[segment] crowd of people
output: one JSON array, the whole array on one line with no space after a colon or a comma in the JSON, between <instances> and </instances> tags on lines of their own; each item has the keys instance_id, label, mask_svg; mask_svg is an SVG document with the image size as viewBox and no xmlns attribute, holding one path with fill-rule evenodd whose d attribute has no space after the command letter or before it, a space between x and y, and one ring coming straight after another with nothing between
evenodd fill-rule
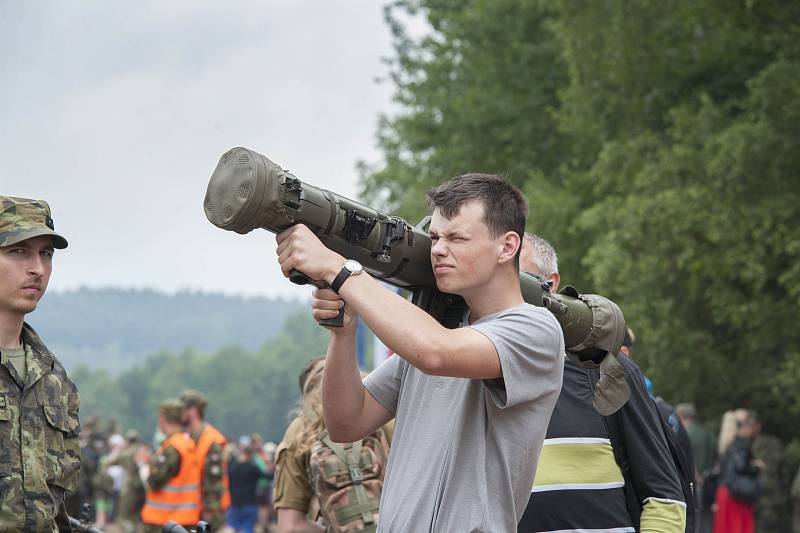
<instances>
[{"instance_id":1,"label":"crowd of people","mask_svg":"<svg viewBox=\"0 0 800 533\"><path fill-rule=\"evenodd\" d=\"M125 533L160 531L164 523L171 520L188 527L195 527L200 520L206 521L214 531L251 533L258 531L266 533L274 521L271 516L271 483L274 473L275 443L265 442L257 432L231 441L217 436L214 428L203 419L207 402L202 394L194 390L187 390L177 399L167 399L158 406L158 425L151 443L144 442L135 430L121 431L116 419L103 426L98 417L92 417L83 426L80 437L81 455L81 471L77 489L67 497L67 510L72 517L82 516L98 528ZM192 487L184 494L176 496L178 489ZM211 443L204 450L204 441L211 439Z\"/></svg>"},{"instance_id":2,"label":"crowd of people","mask_svg":"<svg viewBox=\"0 0 800 533\"><path fill-rule=\"evenodd\" d=\"M718 438L698 419L695 407L691 402L676 405L676 412L689 437L691 457L694 461L699 513L698 531L704 533L796 532L800 530L800 495L796 487L800 482L800 470L794 473L783 444L778 438L762 431L761 424L755 411L742 408L725 412L719 424L711 424L719 429Z\"/></svg>"},{"instance_id":3,"label":"crowd of people","mask_svg":"<svg viewBox=\"0 0 800 533\"><path fill-rule=\"evenodd\" d=\"M298 378L302 402L277 449L253 435L230 442L205 419L207 400L201 392L191 389L158 405L158 435L150 447L137 434L87 421L81 431L78 391L56 358L25 320L45 292L55 249L67 248L67 241L56 232L46 202L0 196L0 442L0 531L70 531L68 512L79 516L83 503L93 503L100 527L116 522L123 531L158 531L170 520L190 529L203 519L216 531L267 531L275 507L278 531L426 531L545 532L568 531L753 533L791 531L789 503L798 501L800 477L794 479L791 496L781 442L762 433L756 413L740 408L723 416L718 438L711 437L691 404L672 405L653 394L653 386L635 363L634 336L614 302L565 287L559 294L583 300L592 309L590 334L577 345L565 346L565 331L554 314L523 299L519 272L536 275L546 298L554 298L560 283L555 249L541 237L524 232L528 204L520 191L498 175L471 174L455 177L429 192L431 263L440 291L461 296L468 306L460 327L450 329L364 272L360 264L325 247L311 230L298 224L278 234L277 260L286 277L296 270L319 282L311 303L315 320L331 319L343 311L342 326L331 328L327 354L310 362ZM355 363L355 333L359 316L395 355L367 376ZM275 486L272 506L268 490L274 464Z\"/></svg>"},{"instance_id":4,"label":"crowd of people","mask_svg":"<svg viewBox=\"0 0 800 533\"><path fill-rule=\"evenodd\" d=\"M688 440L680 443L693 465L697 512L696 533L798 532L800 515L792 514L793 501L800 511L800 471L792 484L783 445L776 437L763 433L755 411L740 408L726 413L718 424L700 422L694 404L684 402L662 415L675 432L684 431ZM280 447L270 442L264 443L257 432L225 443L222 460L228 473L230 500L223 522L228 531L325 531L325 526L336 520L336 512L351 506L356 498L339 498L332 507L323 503L330 498L330 485L312 467L324 446L325 430L321 406L322 376L326 359L319 357L310 360L299 376L301 400ZM149 457L151 468L157 464L151 459L175 429L169 426L170 421L180 426L179 432L188 430L187 404L205 410L205 399L195 391L188 391L179 399L162 402L158 413L165 418L151 444L145 443L135 430L122 431L114 419L104 426L96 416L84 422L80 439L82 468L77 490L68 497L67 508L72 516L80 516L82 504L92 503L90 519L100 528L116 527L123 533L143 531L141 512L146 500L148 481L142 478L142 467ZM518 531L542 531L542 523L573 523L588 518L595 525L623 512L595 489L570 487L559 476L560 461L576 461L585 466L593 460L550 452L548 440L555 439L563 446L569 432L580 426L591 427L592 410L577 411L573 366L569 366L540 459L531 497ZM380 496L393 429L391 422L374 434L365 449L363 467L373 523L378 521ZM339 524L340 531L356 522L362 531L371 523L364 523L361 513L353 513L347 524ZM666 456L656 461L652 445L647 455L652 469L671 462ZM338 480L338 489L353 490L351 482ZM632 352L632 336L629 331L625 349L629 356ZM538 236L526 236L542 250ZM574 513L574 504L592 513ZM643 389L647 391L646 378L642 376ZM271 480L278 466L274 488ZM712 429L719 426L718 438ZM203 517L215 521L210 513Z\"/></svg>"},{"instance_id":5,"label":"crowd of people","mask_svg":"<svg viewBox=\"0 0 800 533\"><path fill-rule=\"evenodd\" d=\"M342 512L349 510L358 499L353 495L350 499L334 496L339 488L355 493L353 484L335 479L350 472L337 472L335 443L326 440L321 408L321 383L325 359L317 356L305 366L299 377L301 401L293 412L295 416L280 445L263 441L258 432L230 440L211 452L222 451L221 467L227 472L227 480L211 474L214 460L201 461L189 459L192 441L197 444L207 423L191 424L194 414L201 420L207 404L205 397L197 391L187 390L177 399L166 399L158 407L158 425L151 443L144 442L136 430L122 431L115 418L103 424L97 415L85 421L80 435L81 469L77 489L68 496L66 504L70 516L82 516L98 528L129 533L160 531L160 525L172 519L188 527L198 517L208 522L214 531L251 533L277 531L326 531L323 525L340 521L341 530L359 530L377 522L380 495L393 427L391 422L376 432L359 453L357 465L363 472L363 486L372 517L364 520L364 508L343 519ZM158 503L158 491L185 484L201 486L200 512L170 509L155 515L144 508ZM217 505L210 501L219 499L227 487L230 503ZM194 464L195 474L183 472L182 461ZM281 464L281 474L273 487L276 464ZM327 503L332 495L337 502L331 507ZM215 508L224 511L224 515L207 511ZM341 449L348 454L352 445Z\"/></svg>"}]
</instances>

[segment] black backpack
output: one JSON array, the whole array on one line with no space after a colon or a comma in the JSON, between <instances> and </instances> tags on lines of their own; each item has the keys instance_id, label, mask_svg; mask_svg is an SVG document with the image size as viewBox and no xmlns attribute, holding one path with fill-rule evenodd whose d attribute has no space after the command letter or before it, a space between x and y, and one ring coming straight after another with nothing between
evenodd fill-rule
<instances>
[{"instance_id":1,"label":"black backpack","mask_svg":"<svg viewBox=\"0 0 800 533\"><path fill-rule=\"evenodd\" d=\"M686 526L685 531L693 533L695 529L696 513L696 504L694 492L694 473L689 465L689 461L677 441L676 436L663 418L654 402L654 407L678 474L679 480L686 505ZM636 495L632 479L630 463L622 440L621 419L618 412L603 417L608 431L615 458L622 472L625 482L626 505L633 521L636 531L640 531L641 499Z\"/></svg>"}]
</instances>

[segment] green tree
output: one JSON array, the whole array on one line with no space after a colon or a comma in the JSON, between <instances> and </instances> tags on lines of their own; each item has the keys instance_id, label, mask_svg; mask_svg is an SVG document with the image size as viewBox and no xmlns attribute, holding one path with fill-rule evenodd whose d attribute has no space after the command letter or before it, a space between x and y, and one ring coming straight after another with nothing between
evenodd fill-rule
<instances>
[{"instance_id":1,"label":"green tree","mask_svg":"<svg viewBox=\"0 0 800 533\"><path fill-rule=\"evenodd\" d=\"M151 436L155 428L157 406L164 399L177 397L185 388L194 388L203 392L209 400L206 418L230 437L259 432L268 440L279 441L289 421L289 412L299 398L297 379L300 370L309 359L324 353L327 342L327 332L313 322L307 311L288 316L284 329L265 344L260 350L252 351L236 346L223 347L211 355L188 348L178 352L162 352L151 355L143 362L115 377L103 370L91 371L82 366L72 375L82 394L82 416L101 415L106 418L117 418L125 428L137 429L142 435Z\"/></svg>"},{"instance_id":2,"label":"green tree","mask_svg":"<svg viewBox=\"0 0 800 533\"><path fill-rule=\"evenodd\" d=\"M455 174L476 171L504 173L521 186L533 171L549 173L558 168L562 140L549 111L557 104L557 90L566 80L566 68L560 58L560 50L549 29L555 15L547 2L500 0L490 2L400 1L387 8L387 18L397 43L392 78L397 88L395 99L402 109L397 116L382 121L378 137L386 160L382 168L361 167L370 177L363 182L367 199L410 219L420 219L426 210L420 201L426 190ZM418 42L411 40L399 18L403 13L417 13L423 10L433 31Z\"/></svg>"},{"instance_id":3,"label":"green tree","mask_svg":"<svg viewBox=\"0 0 800 533\"><path fill-rule=\"evenodd\" d=\"M530 203L529 228L552 241L559 253L562 278L584 290L614 297L638 335L636 359L655 382L656 392L673 401L696 401L708 418L742 405L761 410L769 430L791 438L800 419L800 337L794 324L800 302L800 226L797 215L800 196L800 4L768 0L667 2L631 1L586 2L409 0L393 2L387 11L396 41L391 66L399 112L383 118L377 135L385 159L379 164L361 166L363 191L367 199L412 220L424 213L424 190L456 174L469 171L504 172L525 191ZM430 27L425 36L413 39L405 26L409 16L425 19Z\"/></svg>"}]
</instances>

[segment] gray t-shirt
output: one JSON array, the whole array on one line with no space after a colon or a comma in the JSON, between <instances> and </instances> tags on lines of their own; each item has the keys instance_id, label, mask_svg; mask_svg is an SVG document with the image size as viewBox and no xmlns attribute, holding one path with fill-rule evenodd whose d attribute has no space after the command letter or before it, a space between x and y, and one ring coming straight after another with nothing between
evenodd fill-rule
<instances>
[{"instance_id":1,"label":"gray t-shirt","mask_svg":"<svg viewBox=\"0 0 800 533\"><path fill-rule=\"evenodd\" d=\"M493 342L499 355L503 378L491 381L426 375L400 357L392 356L364 380L365 387L377 401L397 417L381 502L378 531L394 533L409 532L514 532L529 499L536 468L550 418L561 388L565 350L561 328L549 311L529 304L520 304L477 321L469 326L485 335Z\"/></svg>"}]
</instances>

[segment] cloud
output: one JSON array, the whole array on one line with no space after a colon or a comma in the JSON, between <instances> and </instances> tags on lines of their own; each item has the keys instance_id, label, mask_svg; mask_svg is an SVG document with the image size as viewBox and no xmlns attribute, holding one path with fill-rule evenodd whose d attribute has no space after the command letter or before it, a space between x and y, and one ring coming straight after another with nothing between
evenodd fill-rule
<instances>
[{"instance_id":1,"label":"cloud","mask_svg":"<svg viewBox=\"0 0 800 533\"><path fill-rule=\"evenodd\" d=\"M329 4L322 2L158 2L116 3L98 2L5 3L0 31L0 70L10 74L0 90L0 155L6 167L0 186L3 193L45 198L51 203L58 228L70 239L71 247L58 257L52 287L101 286L132 286L176 290L186 288L249 294L299 294L281 276L274 259L274 240L263 232L245 237L220 231L205 220L201 206L207 180L222 152L241 144L261 152L310 183L351 197L356 193L355 161L360 158L375 159L374 137L377 114L389 108L390 88L372 81L385 73L379 58L390 53L389 35L381 20L380 6L371 1Z\"/></svg>"}]
</instances>

